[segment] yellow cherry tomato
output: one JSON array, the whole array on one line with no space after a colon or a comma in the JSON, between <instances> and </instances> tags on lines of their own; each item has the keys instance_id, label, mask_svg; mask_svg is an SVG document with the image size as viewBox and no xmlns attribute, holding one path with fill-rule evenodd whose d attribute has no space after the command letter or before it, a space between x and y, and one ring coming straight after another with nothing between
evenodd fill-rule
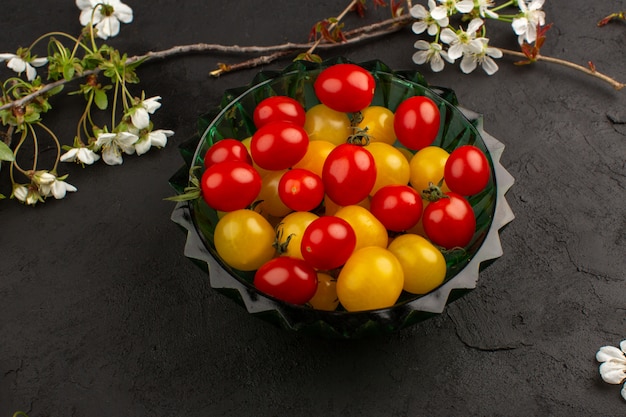
<instances>
[{"instance_id":1,"label":"yellow cherry tomato","mask_svg":"<svg viewBox=\"0 0 626 417\"><path fill-rule=\"evenodd\" d=\"M324 199L325 215L335 215L339 209L343 208L336 203L326 195ZM368 197L355 205L363 207L369 210L370 206L370 201Z\"/></svg>"},{"instance_id":2,"label":"yellow cherry tomato","mask_svg":"<svg viewBox=\"0 0 626 417\"><path fill-rule=\"evenodd\" d=\"M413 188L420 193L429 188L430 183L437 185L444 177L445 164L450 154L442 148L437 146L427 146L414 154L409 163L410 169L410 183ZM449 191L446 188L441 191Z\"/></svg>"},{"instance_id":3,"label":"yellow cherry tomato","mask_svg":"<svg viewBox=\"0 0 626 417\"><path fill-rule=\"evenodd\" d=\"M327 156L333 150L336 145L326 140L315 140L309 142L309 146L305 155L299 162L295 164L293 168L301 168L306 169L316 174L321 177L322 175L322 169Z\"/></svg>"},{"instance_id":4,"label":"yellow cherry tomato","mask_svg":"<svg viewBox=\"0 0 626 417\"><path fill-rule=\"evenodd\" d=\"M308 225L314 220L318 218L318 216L310 212L292 212L283 218L276 227L277 235L277 242L280 254L286 256L303 259L302 253L300 248L303 234Z\"/></svg>"},{"instance_id":5,"label":"yellow cherry tomato","mask_svg":"<svg viewBox=\"0 0 626 417\"><path fill-rule=\"evenodd\" d=\"M388 243L388 234L384 225L368 210L362 206L354 205L341 207L335 214L335 216L342 218L348 222L352 227L356 235L356 243L355 250L369 246L376 246L386 248Z\"/></svg>"},{"instance_id":6,"label":"yellow cherry tomato","mask_svg":"<svg viewBox=\"0 0 626 417\"><path fill-rule=\"evenodd\" d=\"M274 245L275 235L274 227L261 215L253 210L243 209L227 213L217 222L214 234L214 242L217 253L225 263L236 269L243 271L251 271L255 270L274 257L275 253Z\"/></svg>"},{"instance_id":7,"label":"yellow cherry tomato","mask_svg":"<svg viewBox=\"0 0 626 417\"><path fill-rule=\"evenodd\" d=\"M372 155L374 159L376 167L376 180L370 195L374 194L381 188L387 185L393 185L397 184L406 185L409 183L410 173L409 163L403 154L396 148L386 143L380 142L373 142L365 147Z\"/></svg>"},{"instance_id":8,"label":"yellow cherry tomato","mask_svg":"<svg viewBox=\"0 0 626 417\"><path fill-rule=\"evenodd\" d=\"M347 114L333 110L323 104L319 104L310 108L306 113L304 128L308 135L310 141L322 140L330 142L337 145L345 143L347 139L352 133L351 123Z\"/></svg>"},{"instance_id":9,"label":"yellow cherry tomato","mask_svg":"<svg viewBox=\"0 0 626 417\"><path fill-rule=\"evenodd\" d=\"M402 292L404 280L403 270L399 261L389 250L375 246L370 246L355 251L342 268L337 279L337 295L342 306L348 311L360 311L385 308L393 306Z\"/></svg>"},{"instance_id":10,"label":"yellow cherry tomato","mask_svg":"<svg viewBox=\"0 0 626 417\"><path fill-rule=\"evenodd\" d=\"M336 289L336 279L327 273L317 272L318 283L317 290L313 297L309 300L308 304L313 308L317 310L328 311L333 311L337 309L339 302Z\"/></svg>"},{"instance_id":11,"label":"yellow cherry tomato","mask_svg":"<svg viewBox=\"0 0 626 417\"><path fill-rule=\"evenodd\" d=\"M415 234L406 234L396 237L389 245L388 250L395 255L402 266L404 274L404 290L413 294L426 294L441 285L445 279L446 271L446 261L439 249L423 237Z\"/></svg>"},{"instance_id":12,"label":"yellow cherry tomato","mask_svg":"<svg viewBox=\"0 0 626 417\"><path fill-rule=\"evenodd\" d=\"M369 106L361 111L362 119L360 123L358 123L357 127L366 131L371 143L374 142L380 142L392 145L396 142L396 138L394 128L394 113L389 109L382 106Z\"/></svg>"}]
</instances>

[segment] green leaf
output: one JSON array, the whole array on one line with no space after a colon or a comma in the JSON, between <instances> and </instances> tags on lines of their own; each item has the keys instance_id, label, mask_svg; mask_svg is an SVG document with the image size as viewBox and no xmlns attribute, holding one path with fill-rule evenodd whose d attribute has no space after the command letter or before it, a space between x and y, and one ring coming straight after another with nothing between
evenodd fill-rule
<instances>
[{"instance_id":1,"label":"green leaf","mask_svg":"<svg viewBox=\"0 0 626 417\"><path fill-rule=\"evenodd\" d=\"M0 160L8 161L12 161L14 160L14 156L13 152L8 145L1 141L0 142Z\"/></svg>"},{"instance_id":2,"label":"green leaf","mask_svg":"<svg viewBox=\"0 0 626 417\"><path fill-rule=\"evenodd\" d=\"M63 76L66 81L70 81L74 78L75 69L72 62L66 62L63 68Z\"/></svg>"},{"instance_id":3,"label":"green leaf","mask_svg":"<svg viewBox=\"0 0 626 417\"><path fill-rule=\"evenodd\" d=\"M96 88L94 97L94 101L97 107L101 110L105 110L108 106L108 99L106 94L103 90L97 89Z\"/></svg>"}]
</instances>

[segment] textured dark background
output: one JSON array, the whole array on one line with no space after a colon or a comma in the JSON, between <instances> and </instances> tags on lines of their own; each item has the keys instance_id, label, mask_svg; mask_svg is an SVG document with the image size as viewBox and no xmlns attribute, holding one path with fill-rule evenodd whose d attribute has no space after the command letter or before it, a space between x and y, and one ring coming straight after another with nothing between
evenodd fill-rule
<instances>
[{"instance_id":1,"label":"textured dark background","mask_svg":"<svg viewBox=\"0 0 626 417\"><path fill-rule=\"evenodd\" d=\"M224 89L247 84L259 68L212 79L208 74L218 62L238 62L242 57L226 55L193 55L147 64L138 70L147 96L161 95L163 106L153 117L158 127L176 130L167 147L140 157L126 157L122 167L109 167L101 162L84 170L68 163L61 167L80 191L61 201L49 201L32 209L7 200L0 202L0 243L2 250L0 289L0 417L22 410L34 416L547 416L625 416L626 406L617 387L602 382L594 356L600 345L616 345L626 337L626 91L615 92L610 86L570 69L542 63L526 67L514 67L512 58L499 59L500 71L490 78L480 70L464 76L456 65L436 74L421 68L430 83L454 88L462 105L484 114L486 130L506 145L502 163L517 180L507 197L517 218L502 233L504 255L481 274L478 288L449 306L443 314L389 337L344 342L310 339L284 332L252 317L233 302L208 288L206 276L182 255L185 237L169 219L173 204L162 200L173 193L167 181L182 163L176 147L193 133L198 115L216 105ZM258 45L306 41L310 27L320 19L338 14L345 1L130 1L136 16L111 43L132 55L194 42ZM610 12L626 9L626 1L547 0L547 21L554 23L542 53L584 64L592 60L598 69L626 82L626 24L620 21L599 29L595 23ZM0 52L12 52L49 30L79 33L78 10L70 0L2 0ZM411 60L415 35L407 28L401 33L362 45L323 53L326 57L341 53L356 62L379 58L396 70L416 68ZM79 99L64 96L57 98L47 122L69 141L80 112ZM516 48L516 40L507 23L491 22L491 35L500 46ZM387 16L385 11L369 9L368 21ZM9 182L3 169L0 192L10 194ZM282 68L287 58L265 68ZM363 22L349 18L347 28Z\"/></svg>"}]
</instances>

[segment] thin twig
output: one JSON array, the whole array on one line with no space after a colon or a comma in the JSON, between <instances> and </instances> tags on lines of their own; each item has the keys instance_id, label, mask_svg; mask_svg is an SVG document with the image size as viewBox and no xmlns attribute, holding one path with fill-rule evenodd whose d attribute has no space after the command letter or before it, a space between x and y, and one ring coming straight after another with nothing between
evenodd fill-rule
<instances>
[{"instance_id":1,"label":"thin twig","mask_svg":"<svg viewBox=\"0 0 626 417\"><path fill-rule=\"evenodd\" d=\"M410 17L404 15L403 17L388 19L384 21L361 27L345 33L348 39L340 44L327 42L323 42L317 45L317 49L328 49L340 46L346 46L355 44L393 33L399 31L410 21ZM292 47L272 54L250 59L231 65L223 64L219 64L219 68L210 72L210 75L217 77L224 73L244 69L252 68L260 65L264 65L282 57L308 49L311 44L306 44L288 44Z\"/></svg>"},{"instance_id":2,"label":"thin twig","mask_svg":"<svg viewBox=\"0 0 626 417\"><path fill-rule=\"evenodd\" d=\"M560 65L574 69L600 79L610 84L614 89L619 90L625 87L625 84L621 83L610 77L595 70L564 60L539 54L534 59L537 61L544 61ZM503 53L509 55L527 59L528 57L524 54L522 52L499 48Z\"/></svg>"}]
</instances>

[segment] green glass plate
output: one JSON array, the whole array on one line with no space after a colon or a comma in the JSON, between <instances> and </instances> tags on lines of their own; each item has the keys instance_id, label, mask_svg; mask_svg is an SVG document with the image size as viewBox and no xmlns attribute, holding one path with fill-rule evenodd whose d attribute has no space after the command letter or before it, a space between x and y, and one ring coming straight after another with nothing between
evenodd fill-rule
<instances>
[{"instance_id":1,"label":"green glass plate","mask_svg":"<svg viewBox=\"0 0 626 417\"><path fill-rule=\"evenodd\" d=\"M461 145L470 144L478 147L487 155L492 171L491 179L485 190L469 198L476 215L477 225L475 234L466 249L445 253L447 274L443 284L426 295L403 294L395 305L390 308L360 312L335 311L331 312L315 310L309 307L288 304L258 292L252 284L253 272L244 272L233 269L223 262L215 251L213 236L218 217L216 211L206 205L202 198L178 203L172 214L172 220L181 226L187 234L184 254L208 273L210 286L235 300L251 314L268 321L282 328L303 333L342 339L394 332L442 312L447 304L476 287L480 270L502 255L499 232L502 227L513 220L514 216L505 198L505 194L514 182L514 178L499 164L504 145L483 130L481 115L459 107L455 93L450 89L428 86L420 73L394 71L378 60L358 64L371 72L377 82L373 104L386 107L393 111L406 98L419 95L433 99L439 107L442 123L438 136L434 143L450 152ZM209 147L223 138L245 139L254 133L253 110L262 99L275 95L285 95L295 98L307 109L319 103L312 85L321 70L337 63L350 61L339 58L319 64L298 61L279 72L260 72L248 86L225 91L219 107L199 118L198 134L180 147L185 164L169 181L179 194L190 184L191 169L199 176L203 166L203 157Z\"/></svg>"}]
</instances>

